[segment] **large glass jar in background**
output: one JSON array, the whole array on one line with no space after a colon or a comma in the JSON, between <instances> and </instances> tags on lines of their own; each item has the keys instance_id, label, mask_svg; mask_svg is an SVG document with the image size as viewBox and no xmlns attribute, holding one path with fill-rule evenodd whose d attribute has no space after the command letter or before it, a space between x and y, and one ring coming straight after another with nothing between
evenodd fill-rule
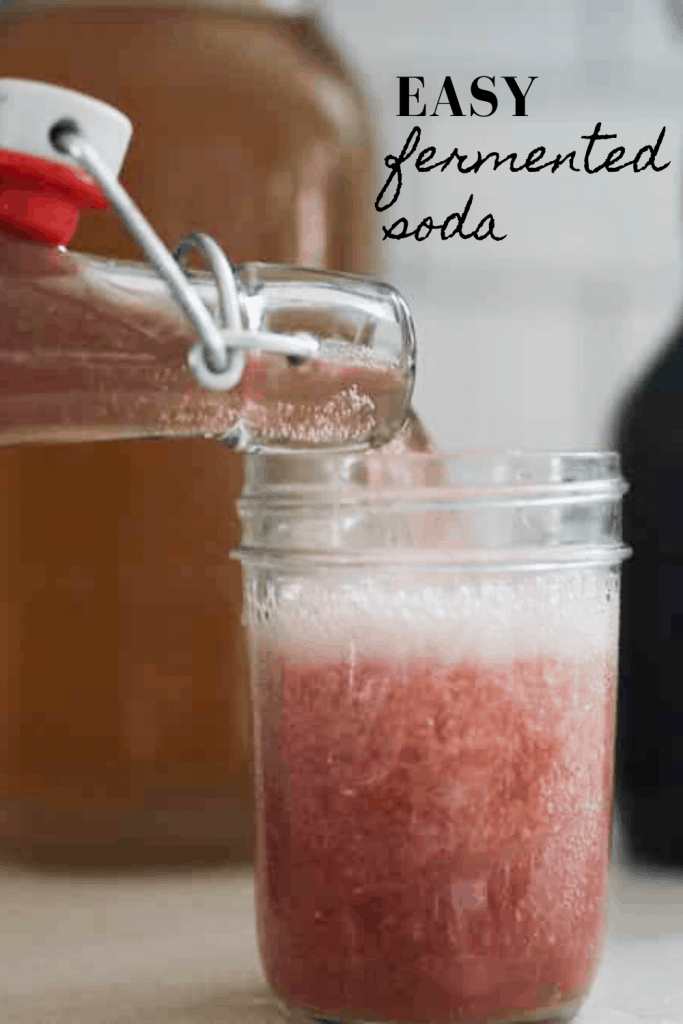
<instances>
[{"instance_id":1,"label":"large glass jar in background","mask_svg":"<svg viewBox=\"0 0 683 1024\"><path fill-rule=\"evenodd\" d=\"M7 848L34 860L94 861L197 860L250 854L250 737L245 709L247 670L240 620L241 594L239 566L225 567L222 554L240 540L232 504L241 487L242 461L216 444L199 441L132 441L0 451L0 481L3 489L2 596L7 672L1 686L5 735L0 746L0 825ZM375 270L371 134L363 98L335 49L322 35L309 9L290 2L286 15L257 0L203 5L19 3L1 12L2 75L37 79L86 92L124 111L135 122L134 140L120 179L169 245L196 228L213 234L234 261L269 260L360 272ZM139 259L140 254L112 213L84 216L73 249Z\"/></svg>"},{"instance_id":2,"label":"large glass jar in background","mask_svg":"<svg viewBox=\"0 0 683 1024\"><path fill-rule=\"evenodd\" d=\"M451 457L257 454L245 459L242 559L255 719L257 824L256 891L259 944L266 977L286 1009L296 1008L302 1020L488 1021L568 1020L576 1013L597 970L606 913L611 815L620 563L627 551L620 543L620 504L624 486L613 452L578 454L504 453Z\"/></svg>"}]
</instances>

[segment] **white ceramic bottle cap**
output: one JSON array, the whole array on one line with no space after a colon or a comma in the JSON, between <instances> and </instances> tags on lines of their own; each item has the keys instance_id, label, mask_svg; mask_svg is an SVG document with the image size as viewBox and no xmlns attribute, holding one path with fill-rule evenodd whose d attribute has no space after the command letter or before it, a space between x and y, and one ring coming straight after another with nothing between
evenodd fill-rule
<instances>
[{"instance_id":1,"label":"white ceramic bottle cap","mask_svg":"<svg viewBox=\"0 0 683 1024\"><path fill-rule=\"evenodd\" d=\"M50 140L50 132L57 122L66 121L75 123L115 176L119 174L132 134L132 124L126 116L108 104L72 90L29 80L5 78L0 80L0 149L22 153L58 163L75 166L75 162L71 157L56 150Z\"/></svg>"}]
</instances>

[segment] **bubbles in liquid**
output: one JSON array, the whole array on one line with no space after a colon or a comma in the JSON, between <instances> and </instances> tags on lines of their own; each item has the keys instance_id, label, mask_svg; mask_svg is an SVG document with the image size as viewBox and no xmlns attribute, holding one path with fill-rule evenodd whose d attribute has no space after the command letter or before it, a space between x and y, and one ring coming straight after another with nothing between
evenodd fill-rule
<instances>
[{"instance_id":1,"label":"bubbles in liquid","mask_svg":"<svg viewBox=\"0 0 683 1024\"><path fill-rule=\"evenodd\" d=\"M479 580L454 572L448 582L441 582L437 572L404 568L400 576L364 573L364 569L331 575L328 580L292 575L280 588L268 619L268 634L272 641L286 646L297 660L317 659L325 655L346 656L351 641L368 656L381 658L390 653L400 657L433 656L443 660L473 658L492 666L517 658L547 657L590 660L601 656L617 642L618 608L609 598L613 582L611 568L592 568L558 573L539 573L535 576L492 574ZM248 615L257 621L263 601L256 578L245 586Z\"/></svg>"},{"instance_id":2,"label":"bubbles in liquid","mask_svg":"<svg viewBox=\"0 0 683 1024\"><path fill-rule=\"evenodd\" d=\"M533 1010L568 1004L581 997L595 972L602 937L609 841L616 623L609 570L592 568L520 577L504 573L476 584L464 577L444 583L438 573L404 573L401 577L333 572L329 578L291 576L281 585L266 622L252 614L264 599L253 585L246 594L255 643L255 695L262 764L258 782L266 850L258 865L261 947L268 980L289 1002L356 1016L423 1021L497 1016L503 1007Z\"/></svg>"},{"instance_id":3,"label":"bubbles in liquid","mask_svg":"<svg viewBox=\"0 0 683 1024\"><path fill-rule=\"evenodd\" d=\"M405 417L410 385L406 374L397 365L379 360L370 353L347 344L323 342L319 358L302 361L264 353L249 357L240 387L242 406L239 421L229 432L228 442L242 449L261 445L301 448L371 445L381 444L397 433Z\"/></svg>"},{"instance_id":4,"label":"bubbles in liquid","mask_svg":"<svg viewBox=\"0 0 683 1024\"><path fill-rule=\"evenodd\" d=\"M257 699L264 770L259 782L266 850L259 864L262 952L268 980L291 1001L325 1010L358 1009L358 1015L425 1021L496 1015L503 1008L538 1009L580 997L595 971L601 938L608 852L613 664L601 659L583 665L547 658L515 659L494 669L479 662L451 659L354 656L300 663L278 647L262 652ZM585 673L598 680L603 700L577 716L573 694L584 686ZM511 694L513 678L534 696L523 702ZM567 697L558 705L552 691L560 678ZM358 969L371 961L374 972Z\"/></svg>"}]
</instances>

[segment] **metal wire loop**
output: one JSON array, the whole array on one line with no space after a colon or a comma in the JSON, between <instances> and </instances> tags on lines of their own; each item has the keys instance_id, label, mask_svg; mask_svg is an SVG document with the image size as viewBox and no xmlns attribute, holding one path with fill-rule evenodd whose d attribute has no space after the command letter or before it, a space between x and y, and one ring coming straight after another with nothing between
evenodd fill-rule
<instances>
[{"instance_id":1,"label":"metal wire loop","mask_svg":"<svg viewBox=\"0 0 683 1024\"><path fill-rule=\"evenodd\" d=\"M241 332L242 325L239 301L234 275L229 260L219 245L209 236L203 233L196 232L180 241L173 253L174 260L182 267L184 260L195 247L206 259L216 282L218 301L216 311L219 329L230 333L223 337L228 366L221 371L217 371L211 366L212 351L201 344L193 345L188 352L187 362L197 381L207 389L220 391L230 389L240 382L246 361L246 354L243 348L227 347L227 340L233 332Z\"/></svg>"}]
</instances>

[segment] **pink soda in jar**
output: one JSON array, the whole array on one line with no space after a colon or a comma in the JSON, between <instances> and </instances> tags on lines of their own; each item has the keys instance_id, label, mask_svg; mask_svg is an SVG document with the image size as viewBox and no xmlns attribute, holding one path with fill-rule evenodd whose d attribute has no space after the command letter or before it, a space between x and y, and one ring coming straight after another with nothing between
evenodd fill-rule
<instances>
[{"instance_id":1,"label":"pink soda in jar","mask_svg":"<svg viewBox=\"0 0 683 1024\"><path fill-rule=\"evenodd\" d=\"M243 571L255 728L257 820L256 891L259 942L266 978L291 1020L430 1022L568 1020L576 1013L596 973L604 933L611 819L619 573L626 550L620 542L620 507L624 486L616 453L491 453L457 456L262 452L248 455L241 506Z\"/></svg>"}]
</instances>

